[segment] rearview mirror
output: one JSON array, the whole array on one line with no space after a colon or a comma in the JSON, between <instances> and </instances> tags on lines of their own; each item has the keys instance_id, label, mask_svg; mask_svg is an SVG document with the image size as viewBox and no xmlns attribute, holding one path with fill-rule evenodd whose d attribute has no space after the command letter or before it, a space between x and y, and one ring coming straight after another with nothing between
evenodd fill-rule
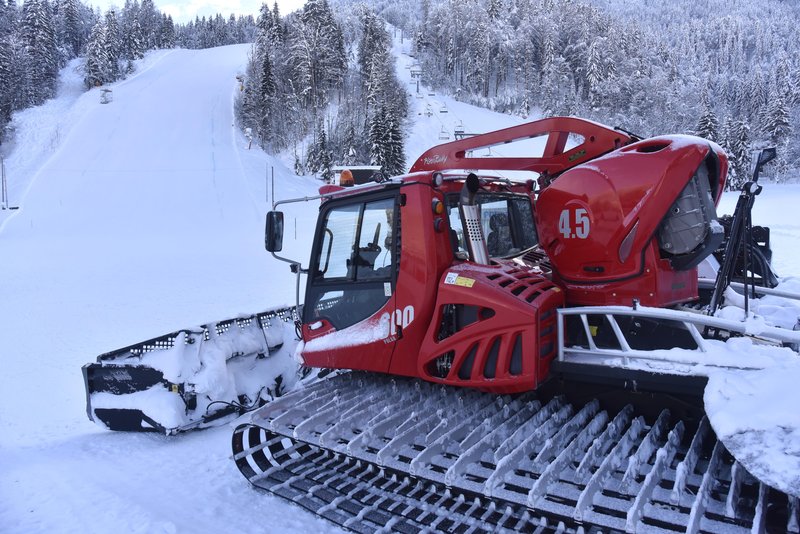
<instances>
[{"instance_id":1,"label":"rearview mirror","mask_svg":"<svg viewBox=\"0 0 800 534\"><path fill-rule=\"evenodd\" d=\"M282 250L282 246L284 223L283 213L279 211L269 211L266 216L265 241L265 247L268 252L278 252Z\"/></svg>"},{"instance_id":2,"label":"rearview mirror","mask_svg":"<svg viewBox=\"0 0 800 534\"><path fill-rule=\"evenodd\" d=\"M769 162L776 158L776 147L770 147L768 148L762 149L759 155L758 162L759 165L764 165Z\"/></svg>"},{"instance_id":3,"label":"rearview mirror","mask_svg":"<svg viewBox=\"0 0 800 534\"><path fill-rule=\"evenodd\" d=\"M768 147L760 150L755 158L755 164L752 181L757 183L759 176L762 167L771 161L776 158L777 152L775 147Z\"/></svg>"}]
</instances>

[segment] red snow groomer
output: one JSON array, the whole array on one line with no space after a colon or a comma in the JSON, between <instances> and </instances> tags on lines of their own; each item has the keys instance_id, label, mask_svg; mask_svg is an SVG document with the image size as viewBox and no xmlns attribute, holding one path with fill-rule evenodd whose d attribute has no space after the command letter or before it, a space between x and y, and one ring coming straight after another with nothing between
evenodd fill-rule
<instances>
[{"instance_id":1,"label":"red snow groomer","mask_svg":"<svg viewBox=\"0 0 800 534\"><path fill-rule=\"evenodd\" d=\"M715 437L702 411L703 378L679 368L692 360L702 363L706 340L746 335L744 324L697 313L702 304L697 269L722 243L726 235L715 210L725 183L728 159L717 145L696 137L668 135L640 141L625 132L577 118L550 118L441 145L424 152L405 176L347 189L324 189L308 268L281 256L282 212L268 213L266 248L308 279L297 325L302 337L297 353L306 366L348 370L259 407L233 434L233 459L250 482L351 530L445 531L561 530L651 532L721 532L797 528L797 500L752 478ZM800 340L797 332L766 327L758 334L780 344ZM506 176L523 170L538 174L538 181L514 182ZM649 363L663 364L677 347L681 351L669 371L650 369ZM523 143L528 149L515 157L511 147ZM495 157L479 157L489 147Z\"/></svg>"},{"instance_id":2,"label":"red snow groomer","mask_svg":"<svg viewBox=\"0 0 800 534\"><path fill-rule=\"evenodd\" d=\"M799 532L798 487L770 488L762 471L751 475L753 457L733 457L716 436L704 410L705 370L757 368L763 360L732 350L721 356L718 347L738 347L742 337L793 358L800 345L800 331L714 316L723 296L740 296L746 311L751 291L784 297L770 268L769 231L748 221L758 175L744 190L733 219L717 219L716 208L727 177L727 157L717 145L696 137L670 135L641 140L626 132L576 118L549 118L436 146L420 156L407 175L346 188L327 184L314 199L322 199L308 266L281 256L283 213L274 210L267 215L266 247L299 277L306 275L304 300L298 306L186 330L103 355L84 368L89 416L113 429L173 432L211 425L253 409L232 435L233 460L250 483L353 531L548 532ZM295 319L299 340L296 355L306 366L337 370L279 396L293 383L298 365L284 353L284 321ZM227 351L228 380L197 380L211 354L214 363Z\"/></svg>"},{"instance_id":3,"label":"red snow groomer","mask_svg":"<svg viewBox=\"0 0 800 534\"><path fill-rule=\"evenodd\" d=\"M631 305L635 298L644 306L661 307L698 300L697 264L717 248L725 236L714 209L725 182L727 158L720 148L698 138L666 136L635 143L628 134L580 119L560 118L535 122L438 146L421 155L406 177L326 196L320 212L302 315L303 359L311 367L360 369L423 378L430 381L503 393L531 390L548 378L549 365L557 353L557 310L569 305ZM542 155L535 157L469 157L467 153L487 146L508 145L521 138L538 142ZM496 176L477 176L480 170L537 172L545 185L534 202L534 182L514 183ZM534 253L538 248L550 261L545 268L525 262L525 252Z\"/></svg>"}]
</instances>

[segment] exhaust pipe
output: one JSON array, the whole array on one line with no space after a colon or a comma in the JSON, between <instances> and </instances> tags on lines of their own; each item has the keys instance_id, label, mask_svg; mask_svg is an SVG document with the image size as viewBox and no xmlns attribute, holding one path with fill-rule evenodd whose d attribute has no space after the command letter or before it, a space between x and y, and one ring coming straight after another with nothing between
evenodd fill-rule
<instances>
[{"instance_id":1,"label":"exhaust pipe","mask_svg":"<svg viewBox=\"0 0 800 534\"><path fill-rule=\"evenodd\" d=\"M481 210L480 205L475 202L475 197L477 192L480 188L480 182L478 176L471 172L467 177L459 199L459 209L465 236L467 248L471 261L478 264L486 265L490 265L488 250L485 238L483 234L481 222Z\"/></svg>"}]
</instances>

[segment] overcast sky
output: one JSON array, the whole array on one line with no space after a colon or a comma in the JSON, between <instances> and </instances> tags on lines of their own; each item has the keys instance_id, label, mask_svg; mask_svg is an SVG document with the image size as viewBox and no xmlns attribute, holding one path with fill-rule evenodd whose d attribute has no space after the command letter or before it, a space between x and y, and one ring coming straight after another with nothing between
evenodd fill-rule
<instances>
[{"instance_id":1,"label":"overcast sky","mask_svg":"<svg viewBox=\"0 0 800 534\"><path fill-rule=\"evenodd\" d=\"M176 23L185 23L193 19L197 16L203 17L220 13L226 18L232 13L245 15L250 14L257 16L263 0L154 0L155 5L160 11L171 15ZM278 0L279 9L282 16L301 8L305 4L305 0ZM107 10L110 6L122 7L126 0L83 0L86 4L98 7L103 11ZM267 0L267 4L272 7L276 0Z\"/></svg>"}]
</instances>

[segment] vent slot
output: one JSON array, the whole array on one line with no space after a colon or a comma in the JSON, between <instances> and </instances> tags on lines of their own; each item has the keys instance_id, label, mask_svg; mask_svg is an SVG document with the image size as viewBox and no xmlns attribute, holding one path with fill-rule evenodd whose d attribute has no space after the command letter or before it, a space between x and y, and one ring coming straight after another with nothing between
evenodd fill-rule
<instances>
[{"instance_id":1,"label":"vent slot","mask_svg":"<svg viewBox=\"0 0 800 534\"><path fill-rule=\"evenodd\" d=\"M493 342L488 354L484 367L483 374L485 378L492 379L496 377L496 370L501 340L498 336Z\"/></svg>"},{"instance_id":2,"label":"vent slot","mask_svg":"<svg viewBox=\"0 0 800 534\"><path fill-rule=\"evenodd\" d=\"M471 378L472 370L476 354L477 354L478 345L477 343L472 346L467 356L464 360L459 368L458 377L463 380L468 380Z\"/></svg>"},{"instance_id":3,"label":"vent slot","mask_svg":"<svg viewBox=\"0 0 800 534\"><path fill-rule=\"evenodd\" d=\"M517 334L514 342L509 369L509 374L516 376L522 374L522 338L521 334Z\"/></svg>"},{"instance_id":4,"label":"vent slot","mask_svg":"<svg viewBox=\"0 0 800 534\"><path fill-rule=\"evenodd\" d=\"M533 291L525 297L525 300L529 303L533 302L536 298L542 294L542 291L537 289Z\"/></svg>"},{"instance_id":5,"label":"vent slot","mask_svg":"<svg viewBox=\"0 0 800 534\"><path fill-rule=\"evenodd\" d=\"M665 142L655 142L641 145L637 147L637 152L642 153L655 153L660 151L670 146L670 142Z\"/></svg>"}]
</instances>

